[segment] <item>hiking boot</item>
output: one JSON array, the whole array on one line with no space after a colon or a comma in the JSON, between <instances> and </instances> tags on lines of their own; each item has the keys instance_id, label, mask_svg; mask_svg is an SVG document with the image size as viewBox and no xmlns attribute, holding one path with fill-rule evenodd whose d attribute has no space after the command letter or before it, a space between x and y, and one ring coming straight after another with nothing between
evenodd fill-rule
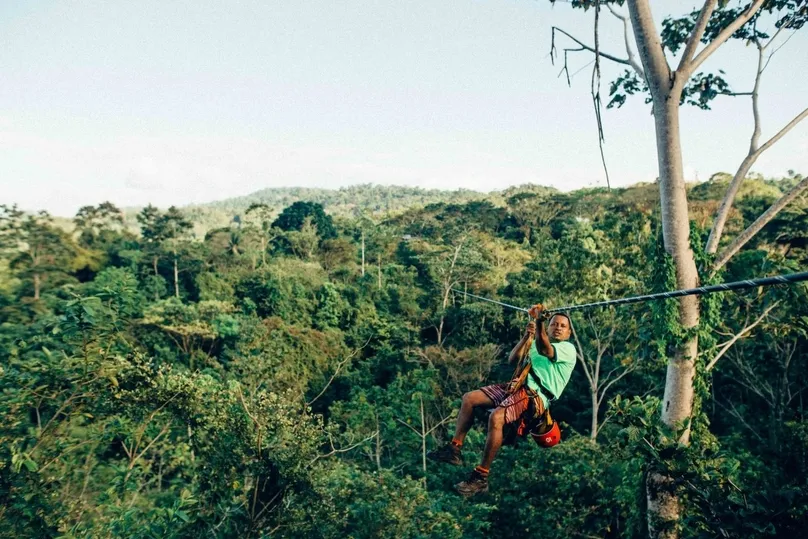
<instances>
[{"instance_id":1,"label":"hiking boot","mask_svg":"<svg viewBox=\"0 0 808 539\"><path fill-rule=\"evenodd\" d=\"M448 442L448 444L438 449L427 452L427 456L430 460L448 463L454 465L462 465L463 461L460 447Z\"/></svg>"},{"instance_id":2,"label":"hiking boot","mask_svg":"<svg viewBox=\"0 0 808 539\"><path fill-rule=\"evenodd\" d=\"M484 493L488 492L488 479L487 474L484 474L475 469L471 473L467 480L455 485L455 490L464 497L468 498L480 493Z\"/></svg>"}]
</instances>

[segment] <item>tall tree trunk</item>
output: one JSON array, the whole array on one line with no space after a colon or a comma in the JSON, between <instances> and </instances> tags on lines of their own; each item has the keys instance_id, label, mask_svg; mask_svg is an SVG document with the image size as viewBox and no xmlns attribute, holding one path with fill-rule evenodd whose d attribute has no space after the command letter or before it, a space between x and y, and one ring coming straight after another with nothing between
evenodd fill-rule
<instances>
[{"instance_id":1,"label":"tall tree trunk","mask_svg":"<svg viewBox=\"0 0 808 539\"><path fill-rule=\"evenodd\" d=\"M454 270L458 257L463 245L465 237L455 248L451 264L443 281L443 297L441 309L441 315L437 332L437 342L438 346L442 346L443 331L445 320L445 313L448 303L449 295L454 284L453 275L454 277Z\"/></svg>"},{"instance_id":2,"label":"tall tree trunk","mask_svg":"<svg viewBox=\"0 0 808 539\"><path fill-rule=\"evenodd\" d=\"M598 434L598 415L599 411L598 392L597 387L591 389L592 414L591 423L591 430L590 437L593 442L596 442Z\"/></svg>"},{"instance_id":3,"label":"tall tree trunk","mask_svg":"<svg viewBox=\"0 0 808 539\"><path fill-rule=\"evenodd\" d=\"M424 476L423 477L424 482L426 482L427 468L427 462L426 439L427 433L426 429L423 399L421 396L420 401L420 407L421 429L422 453L422 468Z\"/></svg>"},{"instance_id":4,"label":"tall tree trunk","mask_svg":"<svg viewBox=\"0 0 808 539\"><path fill-rule=\"evenodd\" d=\"M376 430L375 459L377 470L381 470L381 458L382 448L381 433L378 415L376 412L375 416L377 429Z\"/></svg>"},{"instance_id":5,"label":"tall tree trunk","mask_svg":"<svg viewBox=\"0 0 808 539\"><path fill-rule=\"evenodd\" d=\"M679 92L673 91L663 99L654 101L659 166L663 232L665 250L674 260L677 288L693 288L698 286L698 276L694 256L690 244L690 229L679 136ZM698 337L693 336L678 347L668 363L661 418L664 424L673 429L687 425L678 442L688 444L690 431L689 420L692 413L694 394L695 361L698 351ZM675 525L681 518L681 509L673 478L668 475L653 471L648 474L646 486L647 491L649 536L667 539L679 537ZM679 298L679 322L685 330L695 328L699 322L699 303L696 296Z\"/></svg>"},{"instance_id":6,"label":"tall tree trunk","mask_svg":"<svg viewBox=\"0 0 808 539\"><path fill-rule=\"evenodd\" d=\"M40 295L41 281L40 274L35 272L33 275L34 295L34 300L40 300Z\"/></svg>"},{"instance_id":7,"label":"tall tree trunk","mask_svg":"<svg viewBox=\"0 0 808 539\"><path fill-rule=\"evenodd\" d=\"M674 91L663 106L657 106L656 122L660 172L660 187L664 244L666 252L674 259L677 288L695 288L699 281L693 252L690 245L690 228L685 186L682 171L682 159L679 141L679 91ZM698 338L693 337L680 345L668 366L662 416L663 422L672 427L690 417L693 403L693 380L695 373L695 361L698 351ZM679 322L686 331L695 328L699 322L699 303L696 295L679 298ZM689 429L685 429L680 442L687 443L689 439Z\"/></svg>"},{"instance_id":8,"label":"tall tree trunk","mask_svg":"<svg viewBox=\"0 0 808 539\"><path fill-rule=\"evenodd\" d=\"M159 277L158 266L158 258L155 254L152 258L153 269L155 277ZM160 298L159 290L155 282L154 297L154 301L158 301Z\"/></svg>"},{"instance_id":9,"label":"tall tree trunk","mask_svg":"<svg viewBox=\"0 0 808 539\"><path fill-rule=\"evenodd\" d=\"M382 279L381 260L381 256L379 253L378 258L378 287L380 291L382 287Z\"/></svg>"},{"instance_id":10,"label":"tall tree trunk","mask_svg":"<svg viewBox=\"0 0 808 539\"><path fill-rule=\"evenodd\" d=\"M671 71L664 54L648 0L629 0L628 5L635 36L649 87L652 95L658 157L660 196L663 230L664 248L674 261L677 288L692 288L698 285L698 276L693 252L690 246L690 229L680 141L679 102L681 92L687 77ZM661 418L665 425L675 428L689 422L692 412L694 392L695 361L698 350L698 339L694 336L678 346L673 357L669 358L661 414ZM678 537L677 524L681 517L681 507L674 480L670 475L652 470L647 475L646 486L648 526L649 536L655 538L673 539ZM686 330L696 327L699 322L699 303L696 296L679 298L679 323ZM679 441L686 444L689 440L689 423Z\"/></svg>"},{"instance_id":11,"label":"tall tree trunk","mask_svg":"<svg viewBox=\"0 0 808 539\"><path fill-rule=\"evenodd\" d=\"M361 275L364 276L365 274L365 236L364 231L362 231L361 238Z\"/></svg>"},{"instance_id":12,"label":"tall tree trunk","mask_svg":"<svg viewBox=\"0 0 808 539\"><path fill-rule=\"evenodd\" d=\"M174 255L173 265L174 273L174 278L175 298L179 298L178 275L178 270L177 255L175 250Z\"/></svg>"}]
</instances>

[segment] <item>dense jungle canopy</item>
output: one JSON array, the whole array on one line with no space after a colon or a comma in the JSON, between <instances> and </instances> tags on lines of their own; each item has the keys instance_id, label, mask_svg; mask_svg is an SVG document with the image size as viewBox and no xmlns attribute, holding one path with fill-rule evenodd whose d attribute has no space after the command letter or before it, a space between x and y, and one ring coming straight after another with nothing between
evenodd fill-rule
<instances>
[{"instance_id":1,"label":"dense jungle canopy","mask_svg":"<svg viewBox=\"0 0 808 539\"><path fill-rule=\"evenodd\" d=\"M703 299L695 408L690 446L668 446L658 417L668 358L681 336L673 301L573 314L578 359L571 383L552 411L562 425L563 442L545 450L524 439L502 450L491 470L491 493L467 502L450 489L469 470L439 466L424 459L425 451L447 440L462 393L511 374L504 360L528 320L494 305L469 301L449 291L455 287L517 305L545 302L552 307L675 288L671 263L662 246L657 184L620 189L589 189L566 193L531 185L491 194L435 192L367 186L338 191L267 193L203 207L162 210L151 206L126 214L110 203L82 208L68 227L44 213L25 213L10 205L0 208L0 537L218 537L385 538L640 537L646 535L644 475L662 464L676 478L685 509L682 537L797 537L808 528L808 291L805 284L712 295ZM716 275L703 274L704 282L730 281L804 270L808 261L808 200L804 194L781 212ZM746 179L727 222L726 243L803 176ZM703 269L710 256L703 249L711 220L732 176L719 174L688 188L693 249ZM482 449L485 422L478 422L465 446L468 465Z\"/></svg>"}]
</instances>

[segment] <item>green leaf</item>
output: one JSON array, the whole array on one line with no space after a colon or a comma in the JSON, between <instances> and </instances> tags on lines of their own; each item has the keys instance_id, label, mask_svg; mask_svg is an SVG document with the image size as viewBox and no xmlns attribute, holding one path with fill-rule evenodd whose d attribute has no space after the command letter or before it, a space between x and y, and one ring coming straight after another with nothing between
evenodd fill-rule
<instances>
[{"instance_id":1,"label":"green leaf","mask_svg":"<svg viewBox=\"0 0 808 539\"><path fill-rule=\"evenodd\" d=\"M184 522L189 522L190 518L188 514L186 512L179 510L180 511L176 511L175 515L181 520Z\"/></svg>"}]
</instances>

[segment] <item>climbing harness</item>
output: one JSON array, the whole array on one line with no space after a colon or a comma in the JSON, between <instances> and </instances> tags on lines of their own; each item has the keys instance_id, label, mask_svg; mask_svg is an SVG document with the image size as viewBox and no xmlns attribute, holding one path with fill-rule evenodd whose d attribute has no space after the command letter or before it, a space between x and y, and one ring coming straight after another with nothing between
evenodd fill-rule
<instances>
[{"instance_id":1,"label":"climbing harness","mask_svg":"<svg viewBox=\"0 0 808 539\"><path fill-rule=\"evenodd\" d=\"M540 379L532 368L532 364L529 358L529 352L535 337L530 336L519 351L519 355L513 375L507 386L508 395L513 395L523 388L525 392L525 399L529 400L528 408L515 427L515 432L506 438L523 437L529 434L540 447L548 448L560 443L561 434L559 426L551 417L549 409L545 408L540 395L527 387L526 380L528 376L532 377L537 383L542 393L551 401L555 399L551 392L545 388Z\"/></svg>"}]
</instances>

